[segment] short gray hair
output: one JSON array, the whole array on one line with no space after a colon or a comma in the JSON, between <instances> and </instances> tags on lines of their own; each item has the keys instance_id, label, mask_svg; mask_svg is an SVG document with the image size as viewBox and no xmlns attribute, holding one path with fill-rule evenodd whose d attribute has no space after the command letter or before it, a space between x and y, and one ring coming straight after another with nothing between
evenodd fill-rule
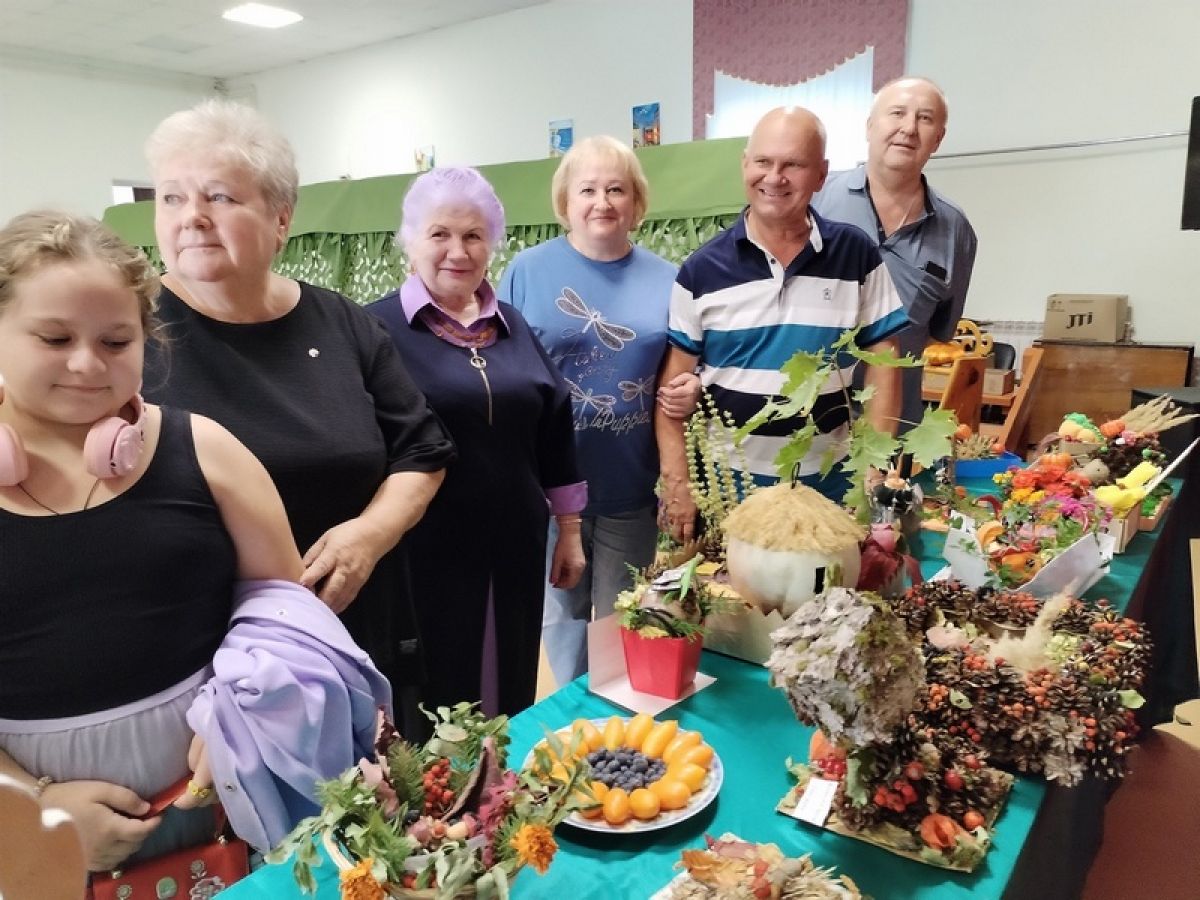
<instances>
[{"instance_id":1,"label":"short gray hair","mask_svg":"<svg viewBox=\"0 0 1200 900\"><path fill-rule=\"evenodd\" d=\"M190 109L174 113L161 122L145 142L145 156L154 173L174 158L199 151L247 167L273 211L294 210L298 196L299 177L291 144L261 113L246 104L210 97Z\"/></svg>"},{"instance_id":2,"label":"short gray hair","mask_svg":"<svg viewBox=\"0 0 1200 900\"><path fill-rule=\"evenodd\" d=\"M503 206L490 182L476 169L467 167L446 167L433 169L418 176L410 185L402 201L401 223L395 243L406 250L427 225L429 216L440 209L462 207L475 211L484 219L488 247L493 250L505 239L505 215Z\"/></svg>"}]
</instances>

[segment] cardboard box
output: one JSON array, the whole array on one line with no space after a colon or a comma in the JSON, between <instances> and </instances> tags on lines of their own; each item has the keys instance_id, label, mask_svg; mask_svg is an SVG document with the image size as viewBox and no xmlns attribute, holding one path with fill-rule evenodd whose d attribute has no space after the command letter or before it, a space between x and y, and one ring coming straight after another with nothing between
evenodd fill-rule
<instances>
[{"instance_id":1,"label":"cardboard box","mask_svg":"<svg viewBox=\"0 0 1200 900\"><path fill-rule=\"evenodd\" d=\"M1043 338L1106 342L1120 341L1125 335L1129 315L1128 296L1113 294L1052 294L1047 298Z\"/></svg>"},{"instance_id":2,"label":"cardboard box","mask_svg":"<svg viewBox=\"0 0 1200 900\"><path fill-rule=\"evenodd\" d=\"M983 393L989 395L999 395L1007 393L1013 390L1015 381L1015 374L1013 370L988 368L985 372L984 386ZM922 385L923 389L943 392L949 381L951 366L927 366L923 368Z\"/></svg>"}]
</instances>

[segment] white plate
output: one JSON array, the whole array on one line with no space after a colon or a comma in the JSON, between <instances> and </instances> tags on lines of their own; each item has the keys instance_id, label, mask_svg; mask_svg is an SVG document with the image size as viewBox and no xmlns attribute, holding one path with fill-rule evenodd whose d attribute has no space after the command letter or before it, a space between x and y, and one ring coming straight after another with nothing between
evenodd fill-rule
<instances>
[{"instance_id":1,"label":"white plate","mask_svg":"<svg viewBox=\"0 0 1200 900\"><path fill-rule=\"evenodd\" d=\"M563 823L591 832L625 834L653 831L667 828L694 816L711 804L716 797L723 782L723 763L714 748L713 757L708 768L708 775L700 790L692 795L687 805L679 810L662 811L653 820L641 820L634 817L619 827L611 825L602 818L588 819L576 812L571 813ZM590 720L602 731L609 718ZM523 768L529 767L533 760L533 751L529 752L523 764ZM560 737L569 737L570 726L555 733ZM623 720L627 726L630 719Z\"/></svg>"}]
</instances>

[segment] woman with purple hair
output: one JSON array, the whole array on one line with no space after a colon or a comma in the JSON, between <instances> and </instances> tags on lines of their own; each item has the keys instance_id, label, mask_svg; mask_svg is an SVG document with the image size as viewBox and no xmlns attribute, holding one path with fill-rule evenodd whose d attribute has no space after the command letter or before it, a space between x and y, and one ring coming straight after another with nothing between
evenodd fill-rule
<instances>
[{"instance_id":1,"label":"woman with purple hair","mask_svg":"<svg viewBox=\"0 0 1200 900\"><path fill-rule=\"evenodd\" d=\"M485 712L514 714L534 701L546 570L547 525L552 514L558 527L547 580L556 587L571 588L586 566L580 538L580 516L588 493L576 467L571 398L568 387L519 312L506 304L502 311L485 277L491 252L504 236L504 210L491 185L473 168L438 168L415 179L405 197L397 242L409 256L411 274L400 289L368 307L386 325L412 376L453 437L459 454L421 522L403 539L411 559L418 623L426 656L428 679L424 698L430 707L483 698Z\"/></svg>"}]
</instances>

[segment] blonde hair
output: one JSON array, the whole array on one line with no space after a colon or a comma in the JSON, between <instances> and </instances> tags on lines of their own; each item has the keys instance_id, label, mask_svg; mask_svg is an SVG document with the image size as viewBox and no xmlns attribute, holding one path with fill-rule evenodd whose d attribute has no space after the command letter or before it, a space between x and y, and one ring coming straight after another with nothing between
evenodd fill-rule
<instances>
[{"instance_id":1,"label":"blonde hair","mask_svg":"<svg viewBox=\"0 0 1200 900\"><path fill-rule=\"evenodd\" d=\"M294 209L298 198L299 177L291 144L261 113L248 105L210 97L188 110L174 113L161 122L147 140L144 149L148 163L155 173L174 158L196 152L244 166L249 170L273 212Z\"/></svg>"},{"instance_id":2,"label":"blonde hair","mask_svg":"<svg viewBox=\"0 0 1200 900\"><path fill-rule=\"evenodd\" d=\"M571 181L584 163L595 161L613 164L630 184L634 200L634 229L640 225L648 209L649 195L649 186L640 162L631 148L611 136L599 135L586 138L575 144L563 157L552 179L551 190L553 210L557 219L565 228L570 228L567 216L567 196Z\"/></svg>"},{"instance_id":3,"label":"blonde hair","mask_svg":"<svg viewBox=\"0 0 1200 900\"><path fill-rule=\"evenodd\" d=\"M160 286L159 276L142 251L127 244L105 225L95 219L57 211L41 210L18 215L0 230L0 315L12 304L17 283L45 266L57 263L74 263L94 260L110 266L137 297L143 329L148 338L159 338L160 327L155 317Z\"/></svg>"}]
</instances>

